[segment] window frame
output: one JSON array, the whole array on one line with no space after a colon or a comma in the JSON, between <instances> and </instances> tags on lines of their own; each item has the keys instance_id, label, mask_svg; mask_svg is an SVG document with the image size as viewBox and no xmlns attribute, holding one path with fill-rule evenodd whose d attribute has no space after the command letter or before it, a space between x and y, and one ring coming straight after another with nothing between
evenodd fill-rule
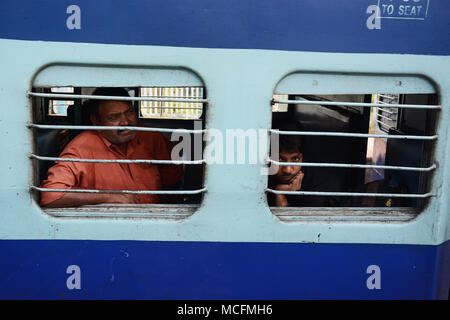
<instances>
[{"instance_id":1,"label":"window frame","mask_svg":"<svg viewBox=\"0 0 450 320\"><path fill-rule=\"evenodd\" d=\"M296 222L365 222L369 221L378 222L404 222L411 221L430 206L429 202L428 204L420 208L409 207L405 208L393 207L389 208L373 207L268 207L273 215L283 222L291 223ZM434 136L438 134L441 107L440 104L441 98L438 90L434 83L426 79L416 75L403 75L379 74L333 73L293 72L282 78L275 87L273 94L276 95L287 94L291 95L318 93L319 88L314 88L318 83L322 82L322 88L324 87L323 83L328 83L332 77L336 76L342 79L346 76L355 77L351 81L355 84L365 77L381 77L386 76L392 78L398 77L403 80L418 79L417 83L411 82L410 84L406 83L406 88L418 88L417 84L424 83L429 83L423 87L425 91L432 89L434 91L425 93L436 95L437 99L436 105L440 106L435 111L433 116L436 120L436 124L434 127ZM432 175L427 181L429 193L433 194L429 201L430 203L435 201L436 193L434 182L438 169L435 163ZM436 162L436 140L429 149L430 153L422 154L422 160L427 154ZM280 87L292 89L293 87L312 89L311 92L307 90L303 91L299 90L298 91L280 90ZM320 91L321 94L345 94L334 87L330 92ZM380 93L385 91L381 85L378 89L371 92ZM347 94L356 94L361 92L352 92L356 89L352 88ZM300 80L301 83L294 85L292 80ZM378 78L372 81L368 80L373 83L381 83ZM271 105L277 102L282 103L284 101L275 101L272 98ZM291 76L295 76L286 83L282 83ZM325 81L317 80L322 76L324 76ZM408 94L423 93L423 92L408 92ZM400 79L395 83L402 83ZM399 112L399 119L402 112ZM305 75L304 79L300 78ZM399 111L405 110L400 108Z\"/></svg>"},{"instance_id":2,"label":"window frame","mask_svg":"<svg viewBox=\"0 0 450 320\"><path fill-rule=\"evenodd\" d=\"M69 85L75 88L75 94L81 94L82 88L91 88L105 86L125 87L135 90L141 86L140 79L136 81L130 81L129 85L123 86L116 83L106 83L100 79L95 87L91 76L86 76L76 83L71 80L67 80L62 76L69 72L68 68L86 75L95 74L98 69L106 68L110 74L116 70L120 72L113 78L120 79L123 85L125 71L114 66L94 65L81 66L81 70L76 70L77 66L72 65L56 64L45 68L35 75L28 93L31 102L33 121L29 126L33 133L33 149L31 159L34 184L39 181L38 162L43 161L32 155L38 155L36 137L36 132L41 124L50 121L50 126L58 125L64 117L64 126L68 116L51 116L46 111L42 119L42 106L48 106L52 97L39 97L33 92L37 88L45 94L51 93L51 87L64 87ZM205 182L205 166L202 166L202 187L198 190L200 195L199 203L129 205L102 204L88 206L57 208L40 207L42 212L55 217L80 218L133 218L158 219L176 221L184 219L194 214L203 203L203 195L206 191ZM181 75L180 85L186 85L193 81L192 85L197 86L200 82L206 95L206 88L200 77L188 70L180 72L180 68L150 67L145 68L144 72L131 66L131 73L135 72L138 79L145 72L150 74L145 78L154 79L152 73L156 73L167 78L170 86L177 81L172 74ZM36 202L38 191L36 186L31 185L30 190ZM81 107L81 98L74 99L76 107ZM67 127L76 127L81 130L80 122L76 121L75 126L69 125ZM168 132L172 129L163 127L156 131ZM193 190L180 190L188 194L194 194ZM204 131L205 121L204 116L202 120L203 127L200 131ZM156 81L158 86L164 80L161 78ZM188 130L181 128L173 128L172 131L181 130ZM207 100L203 104L206 111ZM198 160L194 165L201 164ZM133 79L133 74L127 77ZM190 130L193 132L200 130ZM176 125L180 124L177 120Z\"/></svg>"}]
</instances>

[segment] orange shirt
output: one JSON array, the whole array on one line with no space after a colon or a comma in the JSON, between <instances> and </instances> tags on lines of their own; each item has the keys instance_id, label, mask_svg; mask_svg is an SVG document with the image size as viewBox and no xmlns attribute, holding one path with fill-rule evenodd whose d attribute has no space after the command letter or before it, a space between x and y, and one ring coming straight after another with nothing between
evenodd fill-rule
<instances>
[{"instance_id":1,"label":"orange shirt","mask_svg":"<svg viewBox=\"0 0 450 320\"><path fill-rule=\"evenodd\" d=\"M122 190L161 190L165 186L176 184L183 177L183 170L181 165L159 165L147 163L132 164L128 163L98 163L64 162L60 161L50 168L46 179L41 184L41 188L64 189L79 189ZM134 139L128 143L125 155L116 146L112 144L97 131L90 130L83 132L74 138L64 149L59 157L64 158L105 159L125 159L170 160L170 144L161 133L137 131ZM59 192L41 192L41 205L46 205L62 197L65 193ZM158 203L158 195L139 195L141 203Z\"/></svg>"}]
</instances>

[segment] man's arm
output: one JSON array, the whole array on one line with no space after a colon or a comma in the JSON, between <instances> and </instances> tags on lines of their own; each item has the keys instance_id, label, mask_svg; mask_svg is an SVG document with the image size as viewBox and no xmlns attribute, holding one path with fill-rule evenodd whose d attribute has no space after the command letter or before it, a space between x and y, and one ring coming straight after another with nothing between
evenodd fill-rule
<instances>
[{"instance_id":1,"label":"man's arm","mask_svg":"<svg viewBox=\"0 0 450 320\"><path fill-rule=\"evenodd\" d=\"M299 191L301 188L304 175L303 171L299 171L293 179L287 184L278 184L275 188L275 190L282 191ZM282 194L275 194L275 205L278 207L285 207L289 205L286 195Z\"/></svg>"},{"instance_id":2,"label":"man's arm","mask_svg":"<svg viewBox=\"0 0 450 320\"><path fill-rule=\"evenodd\" d=\"M48 192L42 191L40 204L44 207L65 207L85 205L92 205L104 203L139 203L139 196L134 194L100 193L84 193L62 192ZM82 189L80 182L82 178L82 172L86 173L91 171L90 167L93 164L74 162L66 162L62 161L58 162L48 170L46 180L42 181L41 187L51 189ZM81 154L78 147L73 145L73 140L63 151L60 156L62 158L83 158L83 154Z\"/></svg>"},{"instance_id":3,"label":"man's arm","mask_svg":"<svg viewBox=\"0 0 450 320\"><path fill-rule=\"evenodd\" d=\"M129 204L135 204L139 203L139 196L134 194L114 194L84 193L65 193L62 197L49 203L43 206L48 207L68 207L86 205L92 205L106 203Z\"/></svg>"},{"instance_id":4,"label":"man's arm","mask_svg":"<svg viewBox=\"0 0 450 320\"><path fill-rule=\"evenodd\" d=\"M289 204L285 195L277 194L275 194L275 206L280 207L285 207L289 205Z\"/></svg>"}]
</instances>

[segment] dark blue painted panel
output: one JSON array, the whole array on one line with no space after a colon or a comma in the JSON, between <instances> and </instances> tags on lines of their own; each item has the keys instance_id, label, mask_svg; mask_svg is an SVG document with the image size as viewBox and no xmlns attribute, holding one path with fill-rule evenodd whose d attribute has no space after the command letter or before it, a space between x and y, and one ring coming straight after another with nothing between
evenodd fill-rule
<instances>
[{"instance_id":1,"label":"dark blue painted panel","mask_svg":"<svg viewBox=\"0 0 450 320\"><path fill-rule=\"evenodd\" d=\"M378 0L216 0L123 0L77 0L73 1L45 0L22 1L6 0L1 2L0 19L0 38L35 40L175 46L213 48L244 48L307 51L380 53L399 53L445 55L450 55L450 2L446 0L421 0L422 10L417 16L420 20L381 19L381 29L368 30L366 21L370 15L366 11L368 6L378 4ZM66 13L67 6L77 4L81 11L81 30L66 28L66 20L72 15ZM396 9L392 16L405 17L400 8L402 1L396 0ZM383 16L388 16L387 10L381 6L384 0L380 4ZM428 11L423 14L429 1Z\"/></svg>"},{"instance_id":2,"label":"dark blue painted panel","mask_svg":"<svg viewBox=\"0 0 450 320\"><path fill-rule=\"evenodd\" d=\"M440 287L448 288L448 270L449 241L441 246L402 245L273 243L156 242L136 241L15 240L0 240L0 298L28 299L217 299L434 299ZM67 289L66 279L72 275L65 271L70 264L80 266L81 289ZM371 274L365 273L370 265L379 265L381 289L368 289L366 283Z\"/></svg>"}]
</instances>

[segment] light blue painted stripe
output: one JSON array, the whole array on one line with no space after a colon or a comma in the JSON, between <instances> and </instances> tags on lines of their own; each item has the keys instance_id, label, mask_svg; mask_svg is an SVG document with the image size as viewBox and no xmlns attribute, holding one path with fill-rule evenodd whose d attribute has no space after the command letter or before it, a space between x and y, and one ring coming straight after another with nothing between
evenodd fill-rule
<instances>
[{"instance_id":1,"label":"light blue painted stripe","mask_svg":"<svg viewBox=\"0 0 450 320\"><path fill-rule=\"evenodd\" d=\"M447 112L441 112L438 125L439 139L436 143L436 162L440 164L433 179L432 189L437 194L415 219L406 223L342 223L331 220L324 223L282 223L272 215L265 201L264 190L267 184L267 177L260 174L261 165L230 166L213 164L206 167L205 181L210 191L206 194L199 210L188 219L179 223L168 223L138 219L68 219L63 221L47 216L30 196L28 185L33 173L28 155L32 149L32 132L24 129L30 119L29 101L24 94L30 87L34 76L42 67L58 61L82 65L102 64L114 71L116 66L132 65L184 66L195 71L205 82L211 102L210 112L206 115L207 127L224 129L231 123L237 128L270 128L270 110L267 106L277 84L285 75L301 70L352 73L402 73L419 74L431 79L440 89L450 87L446 71L450 66L449 57L399 55L314 53L253 50L214 50L159 47L37 42L28 41L0 40L1 70L14 70L0 82L3 93L0 97L0 112L2 123L0 129L6 138L3 143L7 156L1 159L0 201L2 208L0 235L6 239L84 239L111 240L123 239L138 240L197 241L267 241L296 243L315 240L320 232L322 241L330 243L384 243L439 244L449 238L448 220L449 168L446 158L449 153ZM97 86L108 85L110 80L98 75L98 77L79 78L78 82ZM447 110L450 101L448 95L441 89L440 96L443 109ZM133 83L134 75L125 73L120 83ZM341 91L349 89L347 82L336 83ZM61 72L58 77L63 84L70 75ZM277 66L264 68L273 61L277 61ZM15 59L4 59L13 55Z\"/></svg>"}]
</instances>

